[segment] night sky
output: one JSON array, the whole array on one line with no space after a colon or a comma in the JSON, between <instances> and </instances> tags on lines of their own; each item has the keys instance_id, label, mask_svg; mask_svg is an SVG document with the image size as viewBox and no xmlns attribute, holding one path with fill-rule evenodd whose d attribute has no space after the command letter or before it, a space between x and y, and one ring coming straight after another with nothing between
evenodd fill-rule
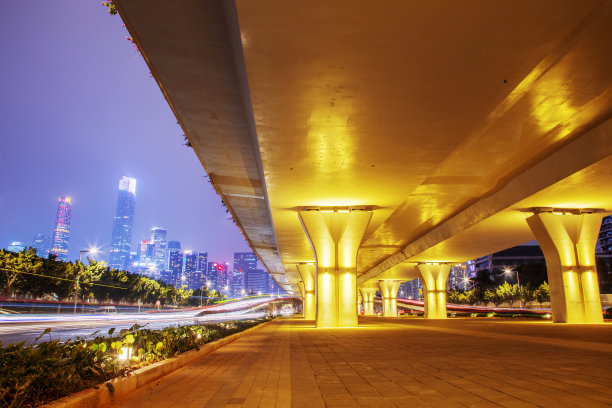
<instances>
[{"instance_id":1,"label":"night sky","mask_svg":"<svg viewBox=\"0 0 612 408\"><path fill-rule=\"evenodd\" d=\"M127 33L119 16L110 16L98 0L74 0L57 2L31 0L4 2L0 16L0 35L2 94L0 98L0 173L3 179L0 194L0 247L5 247L12 241L22 241L29 245L37 232L51 235L59 195L72 197L72 229L69 258L76 259L79 250L96 243L106 251L102 258L107 260L119 180L124 175L137 179L136 208L133 248L137 239L149 238L151 228L156 226L168 228L168 239L181 241L183 248L208 251L210 260L232 262L234 251L250 251L235 225L228 219L220 200L204 177L204 171L194 152L183 144L182 132L143 59L126 39Z\"/></svg>"}]
</instances>

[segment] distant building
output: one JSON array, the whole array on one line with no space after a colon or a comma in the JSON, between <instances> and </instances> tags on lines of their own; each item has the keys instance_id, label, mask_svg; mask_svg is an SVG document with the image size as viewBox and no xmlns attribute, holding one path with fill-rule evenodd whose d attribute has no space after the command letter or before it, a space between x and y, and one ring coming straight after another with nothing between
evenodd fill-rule
<instances>
[{"instance_id":1,"label":"distant building","mask_svg":"<svg viewBox=\"0 0 612 408\"><path fill-rule=\"evenodd\" d=\"M448 289L452 289L467 290L471 289L471 284L468 278L467 273L467 265L456 265L451 268L447 281L446 288Z\"/></svg>"},{"instance_id":2,"label":"distant building","mask_svg":"<svg viewBox=\"0 0 612 408\"><path fill-rule=\"evenodd\" d=\"M207 282L211 282L209 288L215 290L219 292L223 292L227 284L228 286L228 271L227 264L223 263L212 262L208 262L208 266L207 270L206 275Z\"/></svg>"},{"instance_id":3,"label":"distant building","mask_svg":"<svg viewBox=\"0 0 612 408\"><path fill-rule=\"evenodd\" d=\"M233 270L229 280L230 292L234 297L242 296L242 291L246 289L246 273L257 268L258 257L252 252L234 252L234 259Z\"/></svg>"},{"instance_id":4,"label":"distant building","mask_svg":"<svg viewBox=\"0 0 612 408\"><path fill-rule=\"evenodd\" d=\"M253 269L246 272L246 290L255 294L269 294L270 290L270 279L269 274L265 271L261 269Z\"/></svg>"},{"instance_id":5,"label":"distant building","mask_svg":"<svg viewBox=\"0 0 612 408\"><path fill-rule=\"evenodd\" d=\"M402 290L402 285L405 292L405 298L409 299L418 300L422 300L422 293L423 289L421 281L418 278L404 283L400 286L400 290Z\"/></svg>"},{"instance_id":6,"label":"distant building","mask_svg":"<svg viewBox=\"0 0 612 408\"><path fill-rule=\"evenodd\" d=\"M12 241L7 247L7 249L8 251L17 253L22 252L25 248L25 244L21 242L17 241Z\"/></svg>"},{"instance_id":7,"label":"distant building","mask_svg":"<svg viewBox=\"0 0 612 408\"><path fill-rule=\"evenodd\" d=\"M491 279L495 279L498 275L502 274L505 268L509 267L513 268L519 266L529 264L540 264L545 265L545 260L544 255L538 245L521 245L478 258L467 263L467 273L471 276L476 276L481 271L486 271Z\"/></svg>"},{"instance_id":8,"label":"distant building","mask_svg":"<svg viewBox=\"0 0 612 408\"><path fill-rule=\"evenodd\" d=\"M134 259L130 268L131 272L142 274L146 276L153 277L157 273L156 267L153 261L153 257L154 247L152 243L145 239L141 239L138 243L136 254L136 257L131 259Z\"/></svg>"},{"instance_id":9,"label":"distant building","mask_svg":"<svg viewBox=\"0 0 612 408\"><path fill-rule=\"evenodd\" d=\"M181 245L180 241L168 241L167 246L167 248L168 250L173 249L181 249Z\"/></svg>"},{"instance_id":10,"label":"distant building","mask_svg":"<svg viewBox=\"0 0 612 408\"><path fill-rule=\"evenodd\" d=\"M33 241L31 246L36 249L37 253L39 257L47 258L51 248L51 241L49 236L46 234L39 233L41 234L37 234Z\"/></svg>"},{"instance_id":11,"label":"distant building","mask_svg":"<svg viewBox=\"0 0 612 408\"><path fill-rule=\"evenodd\" d=\"M71 211L71 198L63 196L59 198L59 203L55 223L51 253L57 256L57 259L61 261L66 261L68 258L68 252L70 237Z\"/></svg>"},{"instance_id":12,"label":"distant building","mask_svg":"<svg viewBox=\"0 0 612 408\"><path fill-rule=\"evenodd\" d=\"M184 256L184 270L183 275L184 279L182 285L186 286L190 289L194 290L202 286L202 272L197 270L198 262L198 253L191 251L185 251Z\"/></svg>"},{"instance_id":13,"label":"distant building","mask_svg":"<svg viewBox=\"0 0 612 408\"><path fill-rule=\"evenodd\" d=\"M165 270L167 262L166 263L167 247L167 230L163 228L156 227L151 229L151 242L153 246L153 263L155 264L155 268L160 271Z\"/></svg>"},{"instance_id":14,"label":"distant building","mask_svg":"<svg viewBox=\"0 0 612 408\"><path fill-rule=\"evenodd\" d=\"M208 261L208 256L207 252L197 251L197 263L196 270L199 270L203 272L203 278L205 278L206 274L207 267Z\"/></svg>"},{"instance_id":15,"label":"distant building","mask_svg":"<svg viewBox=\"0 0 612 408\"><path fill-rule=\"evenodd\" d=\"M113 224L109 262L109 266L114 269L125 270L129 268L132 237L132 233L134 224L135 208L135 194L136 180L128 177L122 177L119 183L119 187L116 214Z\"/></svg>"},{"instance_id":16,"label":"distant building","mask_svg":"<svg viewBox=\"0 0 612 408\"><path fill-rule=\"evenodd\" d=\"M601 228L599 234L598 241L597 245L598 253L604 255L612 255L612 216L608 216L603 218Z\"/></svg>"},{"instance_id":17,"label":"distant building","mask_svg":"<svg viewBox=\"0 0 612 408\"><path fill-rule=\"evenodd\" d=\"M183 274L183 253L180 248L172 248L168 250L168 270L169 274L166 274L166 279L163 280L168 284L172 284L176 287L180 287L182 274Z\"/></svg>"}]
</instances>

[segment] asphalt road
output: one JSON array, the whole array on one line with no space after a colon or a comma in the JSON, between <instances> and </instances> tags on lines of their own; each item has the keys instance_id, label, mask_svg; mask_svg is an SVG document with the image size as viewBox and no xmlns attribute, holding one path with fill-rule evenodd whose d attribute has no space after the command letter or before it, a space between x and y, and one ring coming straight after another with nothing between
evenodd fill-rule
<instances>
[{"instance_id":1,"label":"asphalt road","mask_svg":"<svg viewBox=\"0 0 612 408\"><path fill-rule=\"evenodd\" d=\"M46 328L52 328L51 332L43 336L38 342L58 339L65 340L80 337L91 337L95 331L99 331L99 335L107 335L108 329L115 328L117 332L122 329L126 329L135 324L145 325L151 329L159 329L169 326L192 324L216 323L226 321L247 319L261 317L264 313L250 313L245 311L198 316L199 311L190 310L182 312L178 311L167 313L145 313L97 315L92 314L84 315L30 315L11 316L10 320L3 316L0 322L0 341L3 345L14 344L24 341L28 344L37 343L35 339L41 335Z\"/></svg>"}]
</instances>

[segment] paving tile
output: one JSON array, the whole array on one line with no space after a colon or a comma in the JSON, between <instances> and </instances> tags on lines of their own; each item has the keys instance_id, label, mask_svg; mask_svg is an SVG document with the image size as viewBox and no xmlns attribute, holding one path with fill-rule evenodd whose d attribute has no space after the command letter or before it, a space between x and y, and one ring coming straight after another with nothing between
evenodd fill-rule
<instances>
[{"instance_id":1,"label":"paving tile","mask_svg":"<svg viewBox=\"0 0 612 408\"><path fill-rule=\"evenodd\" d=\"M547 322L504 322L487 319L451 319L443 321L430 321L422 319L392 319L366 318L360 320L360 327L353 329L315 329L311 323L298 319L278 320L139 390L122 400L114 403L113 407L149 406L162 408L181 407L295 407L302 408L339 407L409 407L413 408L494 407L519 408L612 407L612 389L608 383L612 359L612 325L553 325Z\"/></svg>"}]
</instances>

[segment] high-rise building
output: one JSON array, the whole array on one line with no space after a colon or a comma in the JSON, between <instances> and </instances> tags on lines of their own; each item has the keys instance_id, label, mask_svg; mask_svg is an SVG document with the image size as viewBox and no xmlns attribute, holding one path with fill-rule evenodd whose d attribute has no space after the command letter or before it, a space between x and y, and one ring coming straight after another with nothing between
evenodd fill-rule
<instances>
[{"instance_id":1,"label":"high-rise building","mask_svg":"<svg viewBox=\"0 0 612 408\"><path fill-rule=\"evenodd\" d=\"M168 251L168 270L170 273L168 276L168 280L166 280L166 283L172 284L176 287L180 287L181 279L183 272L183 253L180 248L170 248ZM174 240L169 242L175 242Z\"/></svg>"},{"instance_id":2,"label":"high-rise building","mask_svg":"<svg viewBox=\"0 0 612 408\"><path fill-rule=\"evenodd\" d=\"M70 237L71 209L71 198L63 196L59 198L59 203L55 223L51 253L57 256L57 259L61 261L66 261L68 257L68 252Z\"/></svg>"},{"instance_id":3,"label":"high-rise building","mask_svg":"<svg viewBox=\"0 0 612 408\"><path fill-rule=\"evenodd\" d=\"M270 291L269 275L266 271L259 269L251 269L251 270L246 271L245 281L246 279L246 291L256 294L268 294Z\"/></svg>"},{"instance_id":4,"label":"high-rise building","mask_svg":"<svg viewBox=\"0 0 612 408\"><path fill-rule=\"evenodd\" d=\"M22 252L25 248L25 244L21 242L17 241L12 241L7 247L7 249L8 251L17 253Z\"/></svg>"},{"instance_id":5,"label":"high-rise building","mask_svg":"<svg viewBox=\"0 0 612 408\"><path fill-rule=\"evenodd\" d=\"M207 282L211 283L210 284L209 288L220 292L224 291L225 286L228 284L227 279L227 271L228 273L227 264L224 263L210 262L209 261L206 276Z\"/></svg>"},{"instance_id":6,"label":"high-rise building","mask_svg":"<svg viewBox=\"0 0 612 408\"><path fill-rule=\"evenodd\" d=\"M208 256L207 252L198 251L197 254L197 264L196 269L202 271L203 275L203 277L205 277L207 268L208 261L207 260Z\"/></svg>"},{"instance_id":7,"label":"high-rise building","mask_svg":"<svg viewBox=\"0 0 612 408\"><path fill-rule=\"evenodd\" d=\"M151 242L154 248L153 251L153 262L155 265L156 269L161 270L159 271L165 270L166 266L167 244L167 230L163 228L156 227L151 229Z\"/></svg>"},{"instance_id":8,"label":"high-rise building","mask_svg":"<svg viewBox=\"0 0 612 408\"><path fill-rule=\"evenodd\" d=\"M190 289L196 289L200 287L202 282L202 272L197 270L198 262L198 252L190 251L185 251L184 256L184 271L183 275L185 279L183 283L185 285Z\"/></svg>"},{"instance_id":9,"label":"high-rise building","mask_svg":"<svg viewBox=\"0 0 612 408\"><path fill-rule=\"evenodd\" d=\"M181 249L181 245L180 241L168 241L167 248L168 246L168 250L173 249Z\"/></svg>"},{"instance_id":10,"label":"high-rise building","mask_svg":"<svg viewBox=\"0 0 612 408\"><path fill-rule=\"evenodd\" d=\"M466 290L471 289L471 285L469 280L468 280L466 264L461 265L456 265L451 267L447 281L446 288L449 289L453 289Z\"/></svg>"},{"instance_id":11,"label":"high-rise building","mask_svg":"<svg viewBox=\"0 0 612 408\"><path fill-rule=\"evenodd\" d=\"M248 271L256 269L258 260L256 255L252 252L234 252L234 262L233 269L229 281L230 291L233 296L242 296L242 291L246 289L246 285L245 278Z\"/></svg>"},{"instance_id":12,"label":"high-rise building","mask_svg":"<svg viewBox=\"0 0 612 408\"><path fill-rule=\"evenodd\" d=\"M49 236L46 234L39 233L41 234L37 234L33 241L31 246L36 249L38 256L45 258L47 257L51 248L51 242Z\"/></svg>"},{"instance_id":13,"label":"high-rise building","mask_svg":"<svg viewBox=\"0 0 612 408\"><path fill-rule=\"evenodd\" d=\"M423 292L422 285L420 279L415 279L404 283L406 284L405 286L407 293L406 297L409 299L419 300L422 299Z\"/></svg>"},{"instance_id":14,"label":"high-rise building","mask_svg":"<svg viewBox=\"0 0 612 408\"><path fill-rule=\"evenodd\" d=\"M598 248L598 253L605 255L612 255L612 216L607 216L603 218L602 223L599 234L597 246Z\"/></svg>"},{"instance_id":15,"label":"high-rise building","mask_svg":"<svg viewBox=\"0 0 612 408\"><path fill-rule=\"evenodd\" d=\"M134 224L135 206L135 194L136 180L128 177L122 177L119 183L119 188L116 215L113 224L110 253L109 266L115 269L127 269L129 265L131 248L132 232Z\"/></svg>"}]
</instances>

